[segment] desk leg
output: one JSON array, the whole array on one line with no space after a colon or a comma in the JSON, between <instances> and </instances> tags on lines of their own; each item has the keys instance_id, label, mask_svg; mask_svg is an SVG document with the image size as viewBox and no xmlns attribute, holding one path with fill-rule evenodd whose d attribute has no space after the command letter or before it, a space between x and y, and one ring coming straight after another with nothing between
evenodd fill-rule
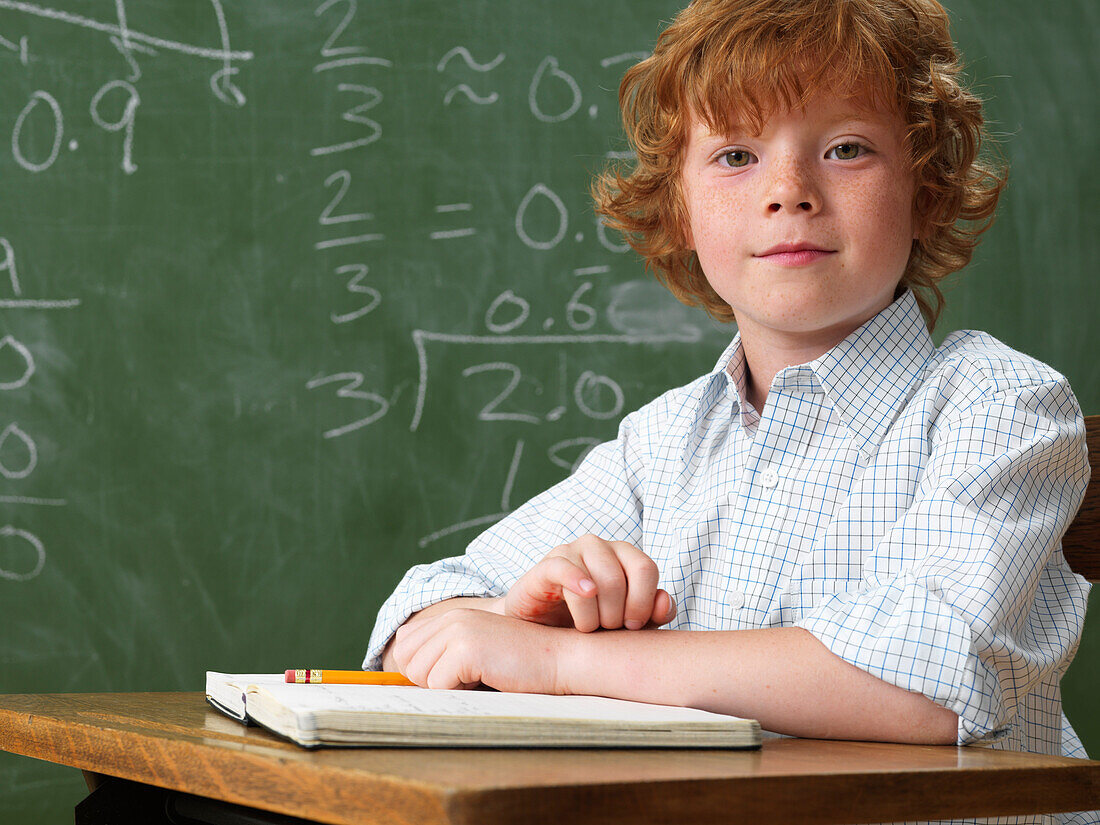
<instances>
[{"instance_id":1,"label":"desk leg","mask_svg":"<svg viewBox=\"0 0 1100 825\"><path fill-rule=\"evenodd\" d=\"M166 790L134 782L85 772L85 777L90 787L96 785L88 796L76 805L75 812L75 825L172 825L166 813L165 802L167 794Z\"/></svg>"},{"instance_id":2,"label":"desk leg","mask_svg":"<svg viewBox=\"0 0 1100 825\"><path fill-rule=\"evenodd\" d=\"M75 808L75 825L312 825L306 820L190 795L126 780L85 771L85 778L92 792Z\"/></svg>"}]
</instances>

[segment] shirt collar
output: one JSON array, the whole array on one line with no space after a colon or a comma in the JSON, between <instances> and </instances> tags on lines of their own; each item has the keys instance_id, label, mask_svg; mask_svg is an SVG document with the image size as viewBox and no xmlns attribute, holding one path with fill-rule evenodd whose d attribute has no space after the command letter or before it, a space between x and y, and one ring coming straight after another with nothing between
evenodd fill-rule
<instances>
[{"instance_id":1,"label":"shirt collar","mask_svg":"<svg viewBox=\"0 0 1100 825\"><path fill-rule=\"evenodd\" d=\"M712 392L724 392L732 403L734 413L740 415L741 425L751 433L759 420L759 412L745 401L747 372L739 331L719 358L710 374L710 385Z\"/></svg>"},{"instance_id":2,"label":"shirt collar","mask_svg":"<svg viewBox=\"0 0 1100 825\"><path fill-rule=\"evenodd\" d=\"M893 303L851 334L838 345L810 363L781 370L773 381L771 390L824 392L866 456L872 452L896 417L935 349L915 296L908 288ZM722 389L731 395L736 410L741 413L743 425L752 427L759 413L743 402L745 390L745 365L739 332L710 372L712 388L718 378L724 378Z\"/></svg>"},{"instance_id":3,"label":"shirt collar","mask_svg":"<svg viewBox=\"0 0 1100 825\"><path fill-rule=\"evenodd\" d=\"M919 306L911 290L906 289L901 296L835 347L809 364L840 417L858 443L864 455L872 454L899 413L935 349Z\"/></svg>"}]
</instances>

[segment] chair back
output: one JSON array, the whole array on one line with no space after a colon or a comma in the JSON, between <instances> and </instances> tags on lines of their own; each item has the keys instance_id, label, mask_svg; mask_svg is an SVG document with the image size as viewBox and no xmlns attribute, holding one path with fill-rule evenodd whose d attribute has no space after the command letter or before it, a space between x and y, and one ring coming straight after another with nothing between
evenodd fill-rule
<instances>
[{"instance_id":1,"label":"chair back","mask_svg":"<svg viewBox=\"0 0 1100 825\"><path fill-rule=\"evenodd\" d=\"M1062 547L1067 560L1074 571L1092 582L1100 581L1100 415L1085 417L1087 446L1092 473L1083 503L1063 538Z\"/></svg>"}]
</instances>

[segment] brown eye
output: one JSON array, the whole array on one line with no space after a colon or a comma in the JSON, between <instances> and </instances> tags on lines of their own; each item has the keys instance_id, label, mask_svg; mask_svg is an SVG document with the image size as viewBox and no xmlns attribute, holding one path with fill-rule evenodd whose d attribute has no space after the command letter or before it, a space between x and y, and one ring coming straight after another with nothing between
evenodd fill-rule
<instances>
[{"instance_id":1,"label":"brown eye","mask_svg":"<svg viewBox=\"0 0 1100 825\"><path fill-rule=\"evenodd\" d=\"M859 157L863 149L861 145L853 143L840 144L832 149L826 155L839 160L853 160Z\"/></svg>"},{"instance_id":2,"label":"brown eye","mask_svg":"<svg viewBox=\"0 0 1100 825\"><path fill-rule=\"evenodd\" d=\"M721 158L724 165L734 168L740 168L749 165L753 159L753 155L749 152L745 150L735 150L724 153Z\"/></svg>"}]
</instances>

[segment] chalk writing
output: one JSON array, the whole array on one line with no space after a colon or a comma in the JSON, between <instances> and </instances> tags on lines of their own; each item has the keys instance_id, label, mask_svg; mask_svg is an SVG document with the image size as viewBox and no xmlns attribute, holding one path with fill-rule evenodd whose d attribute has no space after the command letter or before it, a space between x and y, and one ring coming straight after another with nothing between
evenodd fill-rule
<instances>
[{"instance_id":1,"label":"chalk writing","mask_svg":"<svg viewBox=\"0 0 1100 825\"><path fill-rule=\"evenodd\" d=\"M349 31L355 23L358 7L356 0L324 0L313 7L316 19L333 19L330 11L341 5L344 11L336 21L320 49L321 61L312 68L315 74L351 69L374 68L393 68L392 60L368 55L365 45L348 45ZM383 124L373 116L366 115L384 102L384 94L376 87L362 82L341 82L335 84L336 94L354 96L356 104L342 112L341 120L360 128L355 135L342 135L334 141L326 139L310 151L311 157L324 159L369 147L383 137ZM326 439L338 438L366 427L384 417L390 409L390 402L379 393L361 389L365 379L360 371L341 371L312 378L306 384L307 390L315 390L333 383L341 384L336 391L336 397L366 403L369 413L346 424L324 430L321 436ZM364 282L370 272L369 264L363 260L334 266L336 275L347 277L346 290L350 295L367 297L365 303L345 311L330 310L329 318L333 324L346 325L364 318L374 312L383 301L382 291ZM327 227L367 223L375 220L372 212L345 207L344 201L352 187L352 172L344 168L328 174L323 181L326 189L334 188L334 193L318 217L318 226ZM345 235L314 241L316 252L327 252L377 243L385 240L385 233L356 231Z\"/></svg>"},{"instance_id":2,"label":"chalk writing","mask_svg":"<svg viewBox=\"0 0 1100 825\"><path fill-rule=\"evenodd\" d=\"M235 51L231 49L221 0L210 0L219 28L221 43L219 48L203 47L154 36L130 29L125 22L125 13L122 0L116 0L116 12L119 17L119 23L107 23L88 17L16 0L0 0L0 9L7 9L106 34L109 39L117 40L128 53L141 46L147 54L156 54L155 50L168 51L219 62L223 65L211 76L211 87L218 99L239 107L246 101L243 94L230 80L240 70L234 63L254 59L251 51ZM25 52L26 46L21 44L21 50Z\"/></svg>"},{"instance_id":3,"label":"chalk writing","mask_svg":"<svg viewBox=\"0 0 1100 825\"><path fill-rule=\"evenodd\" d=\"M15 421L5 427L0 433L0 475L8 479L19 479L26 478L34 469L37 463L37 448L35 443L28 434L21 429ZM14 467L9 465L10 459L6 458L6 454L13 451L6 448L9 440L22 442L26 456L21 467Z\"/></svg>"},{"instance_id":4,"label":"chalk writing","mask_svg":"<svg viewBox=\"0 0 1100 825\"><path fill-rule=\"evenodd\" d=\"M533 249L544 250L552 249L564 238L568 228L568 212L563 202L559 196L543 183L537 183L529 190L520 203L515 215L515 231L525 245ZM532 237L525 224L525 220L528 209L537 196L547 200L557 212L558 218L558 225L553 236L546 240L539 240Z\"/></svg>"},{"instance_id":5,"label":"chalk writing","mask_svg":"<svg viewBox=\"0 0 1100 825\"><path fill-rule=\"evenodd\" d=\"M516 443L503 486L499 512L483 515L473 519L468 519L445 527L419 539L417 544L423 548L436 541L458 532L474 528L485 527L501 519L511 511L511 496L513 487L522 457L525 444L524 439L518 439Z\"/></svg>"},{"instance_id":6,"label":"chalk writing","mask_svg":"<svg viewBox=\"0 0 1100 825\"><path fill-rule=\"evenodd\" d=\"M173 51L197 57L221 61L244 61L253 59L252 51L233 51L228 49L223 38L223 48L216 49L196 46L153 36L140 32L127 30L125 36L127 41L167 51ZM106 23L83 16L16 0L0 0L0 9L8 9L101 32L119 38L123 37L123 29L117 24ZM222 7L220 0L211 0L219 17Z\"/></svg>"},{"instance_id":7,"label":"chalk writing","mask_svg":"<svg viewBox=\"0 0 1100 825\"><path fill-rule=\"evenodd\" d=\"M348 264L336 268L336 274L341 275L353 274L347 283L346 288L349 293L369 296L370 300L362 306L354 310L344 313L333 312L330 317L334 324L342 324L359 319L371 312L381 303L381 292L361 282L369 272L367 264Z\"/></svg>"},{"instance_id":8,"label":"chalk writing","mask_svg":"<svg viewBox=\"0 0 1100 825\"><path fill-rule=\"evenodd\" d=\"M345 425L327 430L323 434L324 438L336 438L371 424L386 414L390 406L389 401L376 393L359 390L365 378L360 372L346 372L332 375L316 377L307 382L307 388L312 390L336 382L346 382L335 391L338 397L369 402L377 408L370 415Z\"/></svg>"},{"instance_id":9,"label":"chalk writing","mask_svg":"<svg viewBox=\"0 0 1100 825\"><path fill-rule=\"evenodd\" d=\"M4 48L19 55L20 63L26 67L29 63L28 37L24 36L20 37L19 42L16 43L0 35L0 48Z\"/></svg>"},{"instance_id":10,"label":"chalk writing","mask_svg":"<svg viewBox=\"0 0 1100 825\"><path fill-rule=\"evenodd\" d=\"M530 110L538 120L549 123L554 123L566 120L572 116L580 107L582 102L582 94L578 83L571 75L560 68L557 58L548 55L540 64L531 82L528 99ZM564 84L568 88L570 95L570 102L564 110L556 113L548 113L543 110L538 100L540 87L547 75L552 79Z\"/></svg>"},{"instance_id":11,"label":"chalk writing","mask_svg":"<svg viewBox=\"0 0 1100 825\"><path fill-rule=\"evenodd\" d=\"M56 159L59 152L63 133L63 119L59 104L54 97L47 92L39 90L33 93L30 100L19 113L12 134L12 152L16 162L25 169L34 172L41 172L50 167ZM52 147L46 158L38 163L28 159L21 144L20 137L24 122L29 115L37 109L40 102L44 102L49 109L53 119L52 130L53 134Z\"/></svg>"},{"instance_id":12,"label":"chalk writing","mask_svg":"<svg viewBox=\"0 0 1100 825\"><path fill-rule=\"evenodd\" d=\"M132 159L135 112L140 102L140 96L135 88L130 82L123 80L116 80L107 83L98 90L92 99L90 106L90 113L96 125L110 132L125 131L121 167L126 174L132 174L138 170ZM121 115L116 121L110 121L103 117L100 111L100 106L104 98L116 89L122 91L126 96Z\"/></svg>"},{"instance_id":13,"label":"chalk writing","mask_svg":"<svg viewBox=\"0 0 1100 825\"><path fill-rule=\"evenodd\" d=\"M441 58L436 67L438 72L443 72L453 57L461 57L468 68L476 72L485 73L495 69L505 58L505 53L500 53L487 63L480 63L475 60L468 49L463 46L456 46L450 50ZM460 94L465 96L470 102L479 105L489 105L495 103L499 100L499 94L494 90L485 95L479 95L469 84L461 83L449 89L444 95L443 100L444 106L449 106L455 97Z\"/></svg>"},{"instance_id":14,"label":"chalk writing","mask_svg":"<svg viewBox=\"0 0 1100 825\"><path fill-rule=\"evenodd\" d=\"M46 559L45 547L39 538L30 532L17 528L9 524L0 528L0 544L14 546L18 550L25 551L28 545L33 554L34 564L29 570L22 572L0 565L0 578L16 581L27 581L34 578L40 574L44 566Z\"/></svg>"},{"instance_id":15,"label":"chalk writing","mask_svg":"<svg viewBox=\"0 0 1100 825\"><path fill-rule=\"evenodd\" d=\"M21 295L21 286L18 278L17 267L14 249L7 238L0 237L0 247L3 251L3 258L0 262L0 272L7 272L9 285L13 296L18 297Z\"/></svg>"},{"instance_id":16,"label":"chalk writing","mask_svg":"<svg viewBox=\"0 0 1100 825\"><path fill-rule=\"evenodd\" d=\"M370 145L382 137L382 128L376 120L367 117L364 113L375 107L382 99L382 93L376 88L362 84L338 83L336 91L354 93L363 97L363 101L358 105L346 110L340 117L345 121L366 126L368 131L367 135L311 149L311 155L318 156L334 154Z\"/></svg>"},{"instance_id":17,"label":"chalk writing","mask_svg":"<svg viewBox=\"0 0 1100 825\"><path fill-rule=\"evenodd\" d=\"M44 177L61 173L68 161L81 146L82 111L87 111L92 128L120 136L117 165L127 177L139 172L136 141L143 99L135 84L143 77L142 63L169 53L217 63L208 80L214 98L237 109L246 103L245 95L235 82L241 64L254 59L251 52L232 49L222 0L208 0L218 32L218 46L209 47L141 32L130 25L125 0L114 0L115 22L111 22L27 2L0 0L0 10L48 22L35 31L66 27L106 38L122 58L125 78L106 79L74 104L50 88L31 86L24 100L14 106L0 128L10 129L10 152L18 171ZM0 238L0 310L36 312L79 309L83 299L76 297L43 297L35 295L24 274L25 256L20 256L10 236ZM23 583L35 578L44 570L47 558L46 544L39 536L15 522L0 527L0 579ZM39 475L41 456L34 427L15 420L0 420L0 481L18 486ZM29 342L15 333L0 334L0 393L19 393L23 399L39 397L27 393L39 370L35 349L41 347L53 356L43 363L54 364L59 351L50 343ZM0 48L18 57L19 65L31 72L47 50L36 40L33 46L27 35L0 36ZM66 507L66 498L25 495L4 490L0 502L7 507ZM34 282L33 256L29 268Z\"/></svg>"},{"instance_id":18,"label":"chalk writing","mask_svg":"<svg viewBox=\"0 0 1100 825\"><path fill-rule=\"evenodd\" d=\"M0 339L0 391L7 391L19 389L27 385L35 371L35 362L32 351L9 334ZM15 377L5 376L4 371L11 359L5 358L6 350L16 355L15 364Z\"/></svg>"},{"instance_id":19,"label":"chalk writing","mask_svg":"<svg viewBox=\"0 0 1100 825\"><path fill-rule=\"evenodd\" d=\"M473 227L463 227L458 229L440 230L432 231L429 237L433 240L439 240L466 237L476 234L477 230ZM435 212L438 214L444 213L469 212L472 208L472 204L468 203L454 203L450 204L443 204L435 206Z\"/></svg>"},{"instance_id":20,"label":"chalk writing","mask_svg":"<svg viewBox=\"0 0 1100 825\"><path fill-rule=\"evenodd\" d=\"M500 334L507 333L522 325L530 315L530 304L525 300L518 297L509 289L497 296L490 305L485 317L485 325L492 332ZM515 313L511 319L498 320L499 311L503 308L509 308Z\"/></svg>"},{"instance_id":21,"label":"chalk writing","mask_svg":"<svg viewBox=\"0 0 1100 825\"><path fill-rule=\"evenodd\" d=\"M427 398L430 374L427 344L432 343L456 344L478 346L506 344L510 346L532 346L584 344L610 344L634 346L638 345L673 342L693 342L699 340L701 333L697 328L686 328L677 333L644 335L589 334L585 335L542 335L520 336L505 335L483 336L439 333L422 330L414 330L412 336L418 359L419 371L416 403L409 431L416 431L420 424ZM594 381L588 377L585 382L585 388ZM510 386L506 396L514 387Z\"/></svg>"}]
</instances>

